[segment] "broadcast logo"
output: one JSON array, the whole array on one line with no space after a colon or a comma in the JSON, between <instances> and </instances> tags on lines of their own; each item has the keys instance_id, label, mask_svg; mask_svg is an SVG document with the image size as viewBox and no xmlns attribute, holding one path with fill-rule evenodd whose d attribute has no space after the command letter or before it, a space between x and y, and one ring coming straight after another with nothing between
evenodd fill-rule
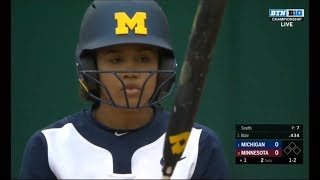
<instances>
[{"instance_id":1,"label":"broadcast logo","mask_svg":"<svg viewBox=\"0 0 320 180\"><path fill-rule=\"evenodd\" d=\"M304 9L269 9L269 19L274 22L280 22L281 27L293 27L293 22L298 22L303 21L304 15Z\"/></svg>"}]
</instances>

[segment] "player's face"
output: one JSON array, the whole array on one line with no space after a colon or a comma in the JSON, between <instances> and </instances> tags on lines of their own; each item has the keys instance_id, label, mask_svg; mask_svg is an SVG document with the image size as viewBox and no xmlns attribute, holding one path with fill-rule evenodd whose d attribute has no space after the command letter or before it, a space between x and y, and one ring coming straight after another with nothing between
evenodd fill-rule
<instances>
[{"instance_id":1,"label":"player's face","mask_svg":"<svg viewBox=\"0 0 320 180\"><path fill-rule=\"evenodd\" d=\"M126 97L127 95L129 107L143 106L148 102L154 92L156 87L157 75L156 73L150 77L151 73L130 72L117 72L119 71L148 71L157 70L159 58L158 49L152 46L137 44L127 44L123 45L119 45L102 48L97 51L97 64L98 70L109 71L117 71L113 74L109 73L100 73L99 76L100 80L108 90L112 99L116 105L126 107L127 105ZM110 97L104 88L100 87L100 94L101 98L110 101ZM141 93L142 95L139 104L139 100ZM121 80L124 84L122 86ZM144 82L145 84L143 89Z\"/></svg>"}]
</instances>

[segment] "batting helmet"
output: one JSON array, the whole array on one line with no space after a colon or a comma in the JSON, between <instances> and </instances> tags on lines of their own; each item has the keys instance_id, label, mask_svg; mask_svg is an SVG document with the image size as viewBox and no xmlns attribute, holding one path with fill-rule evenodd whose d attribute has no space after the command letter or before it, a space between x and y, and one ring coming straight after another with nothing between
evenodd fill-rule
<instances>
[{"instance_id":1,"label":"batting helmet","mask_svg":"<svg viewBox=\"0 0 320 180\"><path fill-rule=\"evenodd\" d=\"M82 20L76 52L76 62L78 78L82 89L91 100L104 102L116 107L129 108L128 106L124 107L118 105L112 101L101 99L99 93L99 87L107 88L99 81L98 73L103 73L97 69L95 57L95 49L108 46L130 43L146 44L156 46L161 48L160 55L159 69L149 73L158 73L158 76L156 89L148 104L142 106L138 105L133 108L140 108L157 104L169 95L175 81L176 69L176 63L172 46L170 42L168 22L164 13L156 2L152 0L97 0L92 2L86 11Z\"/></svg>"}]
</instances>

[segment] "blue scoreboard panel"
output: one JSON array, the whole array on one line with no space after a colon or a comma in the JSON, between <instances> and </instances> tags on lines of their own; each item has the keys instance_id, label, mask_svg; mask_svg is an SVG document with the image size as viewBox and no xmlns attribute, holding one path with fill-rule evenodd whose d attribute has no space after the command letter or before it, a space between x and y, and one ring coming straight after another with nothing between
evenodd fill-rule
<instances>
[{"instance_id":1,"label":"blue scoreboard panel","mask_svg":"<svg viewBox=\"0 0 320 180\"><path fill-rule=\"evenodd\" d=\"M235 152L236 164L303 164L303 124L238 124L236 126L236 140L235 144L236 150Z\"/></svg>"}]
</instances>

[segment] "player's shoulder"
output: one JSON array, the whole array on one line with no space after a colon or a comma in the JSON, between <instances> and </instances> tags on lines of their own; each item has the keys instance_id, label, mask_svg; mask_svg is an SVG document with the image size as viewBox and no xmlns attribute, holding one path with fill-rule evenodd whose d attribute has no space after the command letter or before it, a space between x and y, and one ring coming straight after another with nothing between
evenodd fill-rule
<instances>
[{"instance_id":1,"label":"player's shoulder","mask_svg":"<svg viewBox=\"0 0 320 180\"><path fill-rule=\"evenodd\" d=\"M198 123L194 123L194 124L193 128L197 129L201 129L203 134L208 135L206 136L210 136L217 137L217 136L216 132L212 129L202 124Z\"/></svg>"},{"instance_id":2,"label":"player's shoulder","mask_svg":"<svg viewBox=\"0 0 320 180\"><path fill-rule=\"evenodd\" d=\"M41 130L36 130L38 131L34 132L28 140L27 145L27 147L32 147L37 146L41 147L43 144L44 146L46 141L44 136L41 132Z\"/></svg>"},{"instance_id":3,"label":"player's shoulder","mask_svg":"<svg viewBox=\"0 0 320 180\"><path fill-rule=\"evenodd\" d=\"M48 129L59 128L60 128L69 123L75 123L80 119L81 119L85 118L87 109L83 109L83 110L66 116L51 123L44 127L40 129L39 129L31 135L30 139L37 140L41 139L43 135L41 132Z\"/></svg>"},{"instance_id":4,"label":"player's shoulder","mask_svg":"<svg viewBox=\"0 0 320 180\"><path fill-rule=\"evenodd\" d=\"M81 119L86 118L88 112L86 112L90 109L82 109L84 110L65 116L65 117L54 122L34 132L30 137L28 141L28 145L31 146L37 145L41 145L45 144L46 140L46 138L44 134L44 132L48 130L61 128L67 124L70 123L74 124L79 123L81 123Z\"/></svg>"},{"instance_id":5,"label":"player's shoulder","mask_svg":"<svg viewBox=\"0 0 320 180\"><path fill-rule=\"evenodd\" d=\"M193 129L194 128L200 130L201 130L201 134L200 139L201 142L207 142L209 141L215 144L219 144L220 142L218 134L212 129L204 125L198 123L194 123Z\"/></svg>"},{"instance_id":6,"label":"player's shoulder","mask_svg":"<svg viewBox=\"0 0 320 180\"><path fill-rule=\"evenodd\" d=\"M48 125L40 130L41 131L49 129L58 128L60 128L69 123L75 124L76 123L80 123L82 119L83 119L87 118L89 109L83 109L83 110L76 112L72 114L66 116Z\"/></svg>"}]
</instances>

